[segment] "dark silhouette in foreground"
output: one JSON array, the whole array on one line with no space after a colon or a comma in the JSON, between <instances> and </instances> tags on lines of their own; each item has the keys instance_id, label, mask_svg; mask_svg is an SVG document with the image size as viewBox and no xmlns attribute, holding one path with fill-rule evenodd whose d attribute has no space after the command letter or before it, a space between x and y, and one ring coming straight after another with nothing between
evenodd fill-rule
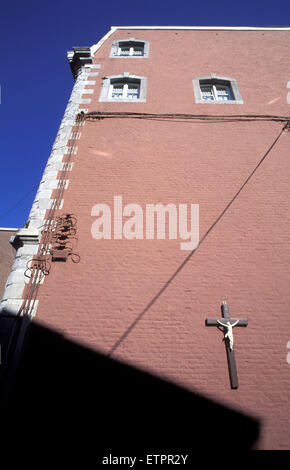
<instances>
[{"instance_id":1,"label":"dark silhouette in foreground","mask_svg":"<svg viewBox=\"0 0 290 470\"><path fill-rule=\"evenodd\" d=\"M41 455L41 461L89 462L96 466L101 464L103 456L139 456L139 460L148 454L189 454L187 464L193 464L194 456L201 452L208 458L212 452L227 448L239 449L239 453L251 450L258 436L258 423L253 419L210 401L199 395L65 339L62 335L21 317L12 317L6 314L0 317L0 339L2 347L1 382L2 452L9 452L9 458L29 463Z\"/></svg>"}]
</instances>

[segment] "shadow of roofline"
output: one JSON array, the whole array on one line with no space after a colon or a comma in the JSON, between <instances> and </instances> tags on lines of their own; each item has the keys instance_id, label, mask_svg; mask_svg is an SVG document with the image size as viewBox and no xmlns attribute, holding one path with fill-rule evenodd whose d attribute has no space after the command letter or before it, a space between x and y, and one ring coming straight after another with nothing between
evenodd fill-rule
<instances>
[{"instance_id":1,"label":"shadow of roofline","mask_svg":"<svg viewBox=\"0 0 290 470\"><path fill-rule=\"evenodd\" d=\"M257 420L217 403L187 389L92 350L65 338L59 333L33 322L29 318L12 316L8 312L0 316L0 339L2 347L1 388L2 415L5 419L6 435L25 436L31 427L33 445L52 456L61 453L67 462L68 456L94 462L107 452L133 455L137 453L185 453L193 456L198 452L219 451L226 442L227 448L242 446L244 452L254 449L259 435L259 424ZM34 454L32 449L27 455L31 459Z\"/></svg>"}]
</instances>

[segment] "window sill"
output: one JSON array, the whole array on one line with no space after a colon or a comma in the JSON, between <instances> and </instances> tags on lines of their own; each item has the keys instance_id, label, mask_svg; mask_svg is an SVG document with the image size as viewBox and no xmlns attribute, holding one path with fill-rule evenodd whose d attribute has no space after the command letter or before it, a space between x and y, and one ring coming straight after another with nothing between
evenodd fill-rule
<instances>
[{"instance_id":1,"label":"window sill","mask_svg":"<svg viewBox=\"0 0 290 470\"><path fill-rule=\"evenodd\" d=\"M100 97L99 102L103 102L120 103L142 103L146 102L146 99L130 99L126 98L112 99L106 98L108 99L102 98L101 99Z\"/></svg>"},{"instance_id":2,"label":"window sill","mask_svg":"<svg viewBox=\"0 0 290 470\"><path fill-rule=\"evenodd\" d=\"M230 104L244 104L243 100L229 100L221 101L223 100L217 101L219 100L214 101L196 100L195 103L198 104L211 104L209 105L216 104L221 104L225 105Z\"/></svg>"},{"instance_id":3,"label":"window sill","mask_svg":"<svg viewBox=\"0 0 290 470\"><path fill-rule=\"evenodd\" d=\"M118 55L110 55L110 58L132 59L144 59L149 57L147 56L142 55L144 56L137 55L135 57L134 55L130 56L131 55L126 56Z\"/></svg>"}]
</instances>

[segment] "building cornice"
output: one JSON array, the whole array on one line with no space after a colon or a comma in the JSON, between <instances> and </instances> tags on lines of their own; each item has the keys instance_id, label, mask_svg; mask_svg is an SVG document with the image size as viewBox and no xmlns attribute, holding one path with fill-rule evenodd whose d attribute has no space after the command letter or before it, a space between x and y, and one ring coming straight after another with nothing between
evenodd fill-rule
<instances>
[{"instance_id":1,"label":"building cornice","mask_svg":"<svg viewBox=\"0 0 290 470\"><path fill-rule=\"evenodd\" d=\"M68 59L74 79L76 79L77 76L79 72L80 68L87 64L91 64L92 62L91 49L90 47L74 47L72 51L68 51L67 54Z\"/></svg>"},{"instance_id":2,"label":"building cornice","mask_svg":"<svg viewBox=\"0 0 290 470\"><path fill-rule=\"evenodd\" d=\"M155 29L162 30L223 30L246 31L282 31L287 30L285 31L290 31L290 26L271 26L273 27L267 26L263 27L247 26L113 26L110 28L114 30L121 29L148 29L157 30Z\"/></svg>"}]
</instances>

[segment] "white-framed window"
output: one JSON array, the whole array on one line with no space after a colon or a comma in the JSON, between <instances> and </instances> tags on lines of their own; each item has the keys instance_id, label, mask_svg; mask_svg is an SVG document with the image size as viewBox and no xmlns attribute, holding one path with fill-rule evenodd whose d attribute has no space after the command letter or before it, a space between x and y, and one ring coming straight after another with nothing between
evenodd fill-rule
<instances>
[{"instance_id":1,"label":"white-framed window","mask_svg":"<svg viewBox=\"0 0 290 470\"><path fill-rule=\"evenodd\" d=\"M127 72L121 75L115 76L104 77L101 91L99 101L102 102L146 102L147 82L147 78L133 75L131 75Z\"/></svg>"},{"instance_id":2,"label":"white-framed window","mask_svg":"<svg viewBox=\"0 0 290 470\"><path fill-rule=\"evenodd\" d=\"M128 43L121 43L118 48L118 55L121 56L143 56L144 54L144 43L141 44L143 45L136 45Z\"/></svg>"},{"instance_id":3,"label":"white-framed window","mask_svg":"<svg viewBox=\"0 0 290 470\"><path fill-rule=\"evenodd\" d=\"M110 85L108 96L109 99L130 99L134 100L139 99L140 93L140 80L137 80L133 82L117 81L113 81Z\"/></svg>"},{"instance_id":4,"label":"white-framed window","mask_svg":"<svg viewBox=\"0 0 290 470\"><path fill-rule=\"evenodd\" d=\"M219 100L224 101L228 101L233 99L231 89L229 85L223 85L219 84L209 83L210 84L206 84L200 85L201 97L203 101L217 101Z\"/></svg>"},{"instance_id":5,"label":"white-framed window","mask_svg":"<svg viewBox=\"0 0 290 470\"><path fill-rule=\"evenodd\" d=\"M113 42L110 55L111 58L148 58L149 54L149 41L138 40L133 38L128 39L118 40Z\"/></svg>"},{"instance_id":6,"label":"white-framed window","mask_svg":"<svg viewBox=\"0 0 290 470\"><path fill-rule=\"evenodd\" d=\"M210 74L209 76L204 77L198 77L193 80L193 84L195 99L196 103L209 103L240 104L244 104L238 87L237 81L235 79L227 77L221 77L214 74Z\"/></svg>"}]
</instances>

